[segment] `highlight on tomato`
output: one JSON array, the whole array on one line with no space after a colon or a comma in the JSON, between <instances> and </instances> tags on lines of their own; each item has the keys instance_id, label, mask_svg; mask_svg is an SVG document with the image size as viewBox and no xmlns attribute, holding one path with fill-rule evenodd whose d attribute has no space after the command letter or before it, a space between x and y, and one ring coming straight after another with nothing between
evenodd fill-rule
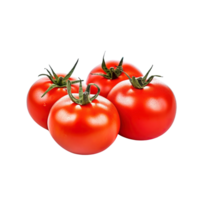
<instances>
[{"instance_id":1,"label":"highlight on tomato","mask_svg":"<svg viewBox=\"0 0 200 200\"><path fill-rule=\"evenodd\" d=\"M176 100L174 95L171 89L167 85L153 78L155 77L161 77L157 75L152 76L147 79L148 75L152 68L152 66L145 76L137 78L133 76L132 78L125 72L129 80L126 80L119 83L111 90L107 97L116 107L120 115L121 125L119 134L127 138L137 140L147 140L155 138L161 135L167 131L173 123L176 113Z\"/></svg>"},{"instance_id":2,"label":"highlight on tomato","mask_svg":"<svg viewBox=\"0 0 200 200\"><path fill-rule=\"evenodd\" d=\"M76 154L80 154L85 155L98 153L106 149L113 143L117 136L119 131L120 125L120 120L118 112L114 105L108 100L102 96L98 96L100 92L100 88L95 84L89 83L84 93L83 91L81 82L80 81L79 94L72 94L71 85L70 81L68 80L67 88L68 90L68 94L57 101L53 106L50 112L48 119L48 124L49 130L54 140L62 147L66 150ZM91 97L90 92L91 85L97 87L97 93Z\"/></svg>"},{"instance_id":3,"label":"highlight on tomato","mask_svg":"<svg viewBox=\"0 0 200 200\"><path fill-rule=\"evenodd\" d=\"M123 72L122 74L122 70L129 74L131 76L139 77L143 75L142 74L139 69L132 65L127 63L123 63L123 58L119 61L121 62L114 61L110 61L105 63L104 57L103 55L103 59L102 64L94 68L90 73L87 78L86 84L93 83L97 84L100 88L100 95L104 97L107 97L108 94L112 88L120 82L124 80L127 80L128 78ZM93 86L91 86L91 94L93 94L97 93L97 88Z\"/></svg>"},{"instance_id":4,"label":"highlight on tomato","mask_svg":"<svg viewBox=\"0 0 200 200\"><path fill-rule=\"evenodd\" d=\"M46 69L48 74L41 74L38 76L47 76L42 78L41 78L34 83L31 87L28 93L27 98L27 106L29 113L35 122L41 126L46 129L48 129L47 125L47 121L50 110L54 103L59 99L64 96L68 94L66 87L67 87L67 82L68 80L72 81L72 84L74 84L80 81L75 78L71 77L72 74L78 62L78 59L77 61L73 67L67 75L65 74L56 74L50 65L51 72L47 69ZM77 93L79 90L79 86L77 85L72 85L71 87L72 92ZM85 84L84 86L84 91L85 89Z\"/></svg>"}]
</instances>

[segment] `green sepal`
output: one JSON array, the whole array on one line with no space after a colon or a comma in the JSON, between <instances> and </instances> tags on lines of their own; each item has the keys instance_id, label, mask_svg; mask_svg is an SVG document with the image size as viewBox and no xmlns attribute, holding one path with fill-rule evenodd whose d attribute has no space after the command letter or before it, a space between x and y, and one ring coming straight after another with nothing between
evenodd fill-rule
<instances>
[{"instance_id":1,"label":"green sepal","mask_svg":"<svg viewBox=\"0 0 200 200\"><path fill-rule=\"evenodd\" d=\"M66 86L60 86L53 84L43 93L43 95L41 97L45 96L49 91L55 88L64 87Z\"/></svg>"},{"instance_id":2,"label":"green sepal","mask_svg":"<svg viewBox=\"0 0 200 200\"><path fill-rule=\"evenodd\" d=\"M37 78L44 76L48 76L48 74L46 73L40 73L36 75L36 79Z\"/></svg>"},{"instance_id":3,"label":"green sepal","mask_svg":"<svg viewBox=\"0 0 200 200\"><path fill-rule=\"evenodd\" d=\"M81 59L81 57L77 57L76 59L70 68L67 72L67 74L63 79L63 81L66 81L69 77L74 75L80 63Z\"/></svg>"},{"instance_id":4,"label":"green sepal","mask_svg":"<svg viewBox=\"0 0 200 200\"><path fill-rule=\"evenodd\" d=\"M54 76L57 81L58 77L56 74L56 71L53 67L51 63L47 63L47 66L49 70L50 70L52 75Z\"/></svg>"},{"instance_id":5,"label":"green sepal","mask_svg":"<svg viewBox=\"0 0 200 200\"><path fill-rule=\"evenodd\" d=\"M57 85L53 84L45 91L41 97L45 96L49 91L55 88L62 88L66 87L67 89L67 81L66 84L62 86ZM84 81L82 80L75 80L70 82L72 83L70 84L73 84L78 83Z\"/></svg>"}]
</instances>

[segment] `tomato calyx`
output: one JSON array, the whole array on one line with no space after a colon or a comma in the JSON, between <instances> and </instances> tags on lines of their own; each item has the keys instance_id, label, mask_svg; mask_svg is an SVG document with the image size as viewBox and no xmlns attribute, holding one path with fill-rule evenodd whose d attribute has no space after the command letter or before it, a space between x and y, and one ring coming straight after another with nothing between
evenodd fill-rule
<instances>
[{"instance_id":1,"label":"tomato calyx","mask_svg":"<svg viewBox=\"0 0 200 200\"><path fill-rule=\"evenodd\" d=\"M65 77L57 76L57 75L54 71L50 65L49 66L51 70L51 73L48 69L44 68L47 70L48 74L41 74L38 76L47 76L53 83L43 94L41 97L45 96L48 92L54 88L68 87L67 86L67 80L69 79L73 72L79 60L80 59L78 59L73 67L70 71ZM72 83L73 84L80 82L80 80L75 80L70 82Z\"/></svg>"},{"instance_id":2,"label":"tomato calyx","mask_svg":"<svg viewBox=\"0 0 200 200\"><path fill-rule=\"evenodd\" d=\"M68 80L67 83L67 88L68 94L71 100L75 103L81 105L85 105L90 103L95 99L96 99L100 92L100 89L96 84L92 83L88 84L86 89L84 93L82 87L82 80L79 79L78 81L80 82L79 91L79 99L77 99L72 95L71 90L71 85L72 81ZM98 90L97 94L96 94L92 97L90 99L90 89L91 85L92 85L96 86Z\"/></svg>"},{"instance_id":3,"label":"tomato calyx","mask_svg":"<svg viewBox=\"0 0 200 200\"><path fill-rule=\"evenodd\" d=\"M151 76L147 79L148 76L153 66L154 65L152 65L148 72L147 72L145 76L136 78L137 77L132 76L132 79L126 72L122 71L122 72L126 74L126 75L129 79L133 87L137 88L138 89L142 89L152 81L154 77L163 77L159 75L153 75Z\"/></svg>"},{"instance_id":4,"label":"tomato calyx","mask_svg":"<svg viewBox=\"0 0 200 200\"><path fill-rule=\"evenodd\" d=\"M112 79L110 80L118 78L121 74L123 69L122 67L123 61L123 56L122 59L121 59L119 64L116 68L116 70L114 67L110 67L110 69L108 69L105 63L104 56L103 57L102 66L101 64L103 71L107 74L99 73L91 73L91 75L99 75L105 77L103 78Z\"/></svg>"}]
</instances>

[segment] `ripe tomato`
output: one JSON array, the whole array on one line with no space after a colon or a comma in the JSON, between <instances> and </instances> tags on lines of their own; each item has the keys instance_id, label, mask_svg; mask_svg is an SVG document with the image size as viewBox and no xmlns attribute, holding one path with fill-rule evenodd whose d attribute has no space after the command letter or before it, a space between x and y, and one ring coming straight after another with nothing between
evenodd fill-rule
<instances>
[{"instance_id":1,"label":"ripe tomato","mask_svg":"<svg viewBox=\"0 0 200 200\"><path fill-rule=\"evenodd\" d=\"M175 97L172 91L168 86L157 80L150 77L146 82L147 75L143 80L139 77L140 81L132 77L133 85L132 85L129 80L122 81L113 88L109 94L107 98L115 105L119 113L121 122L121 126L119 134L125 137L130 139L141 140L146 140L155 138L161 135L167 131L172 124L174 120L176 112L176 102ZM142 88L138 89L133 86L139 84L138 87L142 85L138 83L143 81L146 86ZM153 79L152 83L150 81Z\"/></svg>"},{"instance_id":2,"label":"ripe tomato","mask_svg":"<svg viewBox=\"0 0 200 200\"><path fill-rule=\"evenodd\" d=\"M95 95L92 99L89 93L89 89L90 85L86 88L86 92L81 94L79 91L79 95L77 94L71 94L70 85L67 86L69 95L67 95L58 100L53 106L50 112L48 120L48 124L49 130L53 138L60 146L69 151L73 153L80 154L94 154L100 152L104 150L112 144L116 138L118 134L120 126L120 121L118 112L114 105L109 101L103 97ZM83 102L84 99L85 105Z\"/></svg>"},{"instance_id":3,"label":"ripe tomato","mask_svg":"<svg viewBox=\"0 0 200 200\"><path fill-rule=\"evenodd\" d=\"M48 129L47 125L47 121L49 113L50 110L54 103L63 96L68 94L67 91L66 86L61 84L57 85L54 83L47 77L43 77L36 81L31 87L28 93L27 98L27 104L28 110L31 116L34 120L37 123L41 126L46 129ZM79 89L78 85L72 85L72 90L73 92L77 92L80 90ZM66 74L57 74L59 80L66 76ZM68 75L69 76L71 75L76 65L72 68L72 69ZM69 80L76 80L75 78L69 77ZM50 92L49 90L45 95L44 94L48 89L49 88L50 88ZM57 80L52 75L53 81ZM44 95L43 97L40 96ZM85 90L85 85L84 88Z\"/></svg>"},{"instance_id":4,"label":"ripe tomato","mask_svg":"<svg viewBox=\"0 0 200 200\"><path fill-rule=\"evenodd\" d=\"M97 84L100 88L100 95L104 97L107 97L108 94L113 87L120 82L128 79L126 75L120 71L122 70L129 74L131 76L139 77L143 75L142 74L137 68L130 64L124 63L123 65L123 57L120 62L114 61L110 61L105 63L104 58L103 59L102 64L94 68L90 73L87 78L87 79L86 83L89 84L89 83L93 83ZM91 94L95 94L97 91L96 87L92 86L91 89Z\"/></svg>"}]
</instances>

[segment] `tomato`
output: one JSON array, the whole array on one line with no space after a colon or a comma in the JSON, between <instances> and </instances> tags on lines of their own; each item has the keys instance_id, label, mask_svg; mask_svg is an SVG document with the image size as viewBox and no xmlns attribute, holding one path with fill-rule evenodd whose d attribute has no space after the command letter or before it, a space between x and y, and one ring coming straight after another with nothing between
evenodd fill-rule
<instances>
[{"instance_id":1,"label":"tomato","mask_svg":"<svg viewBox=\"0 0 200 200\"><path fill-rule=\"evenodd\" d=\"M55 83L55 77L51 76L50 79L48 74L47 77L45 77L41 78L34 83L31 87L28 93L27 98L27 106L29 113L35 122L37 123L41 126L46 129L48 129L47 125L47 121L50 110L54 103L62 97L68 94L65 84L61 84L57 85L52 82L54 81ZM78 92L79 90L79 86L77 85L72 85L72 91L74 92ZM62 80L66 75L67 74L57 74L58 78L58 79ZM69 76L71 75L77 63L76 63L68 75ZM67 78L72 81L77 79L71 77ZM49 88L49 90L45 95L45 93ZM53 81L51 79L53 78ZM65 83L67 83L66 80ZM85 85L84 88L85 90ZM41 96L44 95L43 97Z\"/></svg>"},{"instance_id":2,"label":"tomato","mask_svg":"<svg viewBox=\"0 0 200 200\"><path fill-rule=\"evenodd\" d=\"M143 80L139 77L139 81L133 77L132 80L131 78L132 83L128 80L123 81L118 84L112 89L107 98L115 105L119 113L121 122L121 126L119 134L127 138L137 140L146 140L155 138L161 135L167 131L172 124L174 120L176 112L176 102L175 97L172 91L168 86L152 77L145 81L147 76L145 76ZM135 88L136 84L139 88ZM143 81L144 85L141 84Z\"/></svg>"},{"instance_id":3,"label":"tomato","mask_svg":"<svg viewBox=\"0 0 200 200\"><path fill-rule=\"evenodd\" d=\"M117 136L119 131L120 125L120 119L117 110L113 104L105 98L97 95L96 94L93 98L89 93L90 84L88 86L85 93L71 94L71 90L72 89L68 88L69 95L67 95L58 100L53 106L50 112L48 120L48 124L49 130L53 138L60 146L69 151L73 153L85 155L90 154L94 154L102 151L109 147L113 143ZM84 99L85 103L82 103ZM66 87L70 87L69 85Z\"/></svg>"},{"instance_id":4,"label":"tomato","mask_svg":"<svg viewBox=\"0 0 200 200\"><path fill-rule=\"evenodd\" d=\"M120 62L114 61L110 61L105 63L104 58L103 59L102 64L94 68L90 73L87 78L86 84L87 83L88 85L89 83L93 83L97 84L100 88L100 95L104 97L107 97L108 94L113 87L120 82L128 79L126 75L120 71L122 70L129 74L131 76L139 77L143 75L142 74L137 68L130 64L124 63L123 65L123 57ZM96 87L92 86L91 89L91 94L95 94L97 91Z\"/></svg>"}]
</instances>

